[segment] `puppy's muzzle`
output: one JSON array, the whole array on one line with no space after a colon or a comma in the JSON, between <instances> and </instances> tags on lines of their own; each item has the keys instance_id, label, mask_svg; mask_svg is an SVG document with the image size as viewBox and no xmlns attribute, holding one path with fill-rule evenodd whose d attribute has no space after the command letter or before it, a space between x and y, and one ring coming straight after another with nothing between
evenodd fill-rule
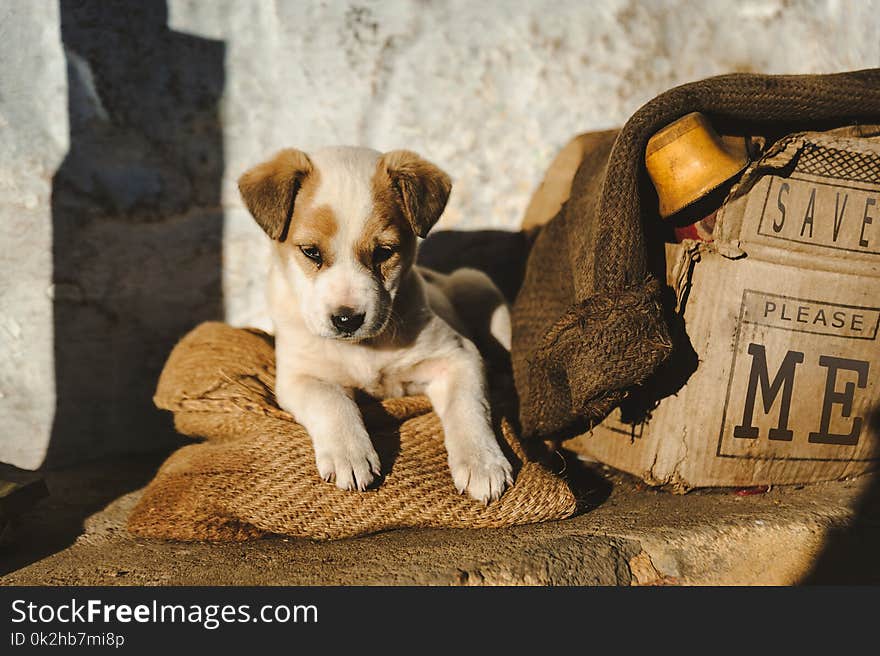
<instances>
[{"instance_id":1,"label":"puppy's muzzle","mask_svg":"<svg viewBox=\"0 0 880 656\"><path fill-rule=\"evenodd\" d=\"M332 324L339 334L348 336L353 334L363 325L365 317L365 313L357 313L351 308L342 306L336 309L330 318Z\"/></svg>"}]
</instances>

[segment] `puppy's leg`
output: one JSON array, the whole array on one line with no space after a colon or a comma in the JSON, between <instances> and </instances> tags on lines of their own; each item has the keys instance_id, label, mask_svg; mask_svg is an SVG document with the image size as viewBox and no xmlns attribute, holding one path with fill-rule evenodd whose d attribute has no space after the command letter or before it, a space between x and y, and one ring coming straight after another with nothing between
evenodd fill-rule
<instances>
[{"instance_id":1,"label":"puppy's leg","mask_svg":"<svg viewBox=\"0 0 880 656\"><path fill-rule=\"evenodd\" d=\"M488 275L479 270L468 268L462 268L454 271L442 280L442 289L469 330L474 336L481 351L488 354L495 343L509 352L511 343L511 323L509 307L502 293Z\"/></svg>"},{"instance_id":2,"label":"puppy's leg","mask_svg":"<svg viewBox=\"0 0 880 656\"><path fill-rule=\"evenodd\" d=\"M313 442L317 468L323 480L334 481L338 487L345 490L364 490L380 472L380 461L366 430L360 412L349 391L342 387L308 376L296 375L292 376L279 376L276 392L279 405L294 416L296 420L306 428Z\"/></svg>"},{"instance_id":3,"label":"puppy's leg","mask_svg":"<svg viewBox=\"0 0 880 656\"><path fill-rule=\"evenodd\" d=\"M441 420L444 431L449 465L456 488L461 492L467 491L474 499L487 503L500 497L505 488L512 483L512 467L501 451L492 427L489 403L487 399L485 377L482 362L475 346L465 339L464 346L455 356L436 360L431 363L432 377L425 390Z\"/></svg>"}]
</instances>

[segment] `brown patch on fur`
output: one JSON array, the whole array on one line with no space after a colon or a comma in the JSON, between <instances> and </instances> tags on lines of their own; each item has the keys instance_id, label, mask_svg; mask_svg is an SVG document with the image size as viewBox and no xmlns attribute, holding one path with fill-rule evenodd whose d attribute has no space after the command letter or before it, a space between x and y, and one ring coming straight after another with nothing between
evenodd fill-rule
<instances>
[{"instance_id":1,"label":"brown patch on fur","mask_svg":"<svg viewBox=\"0 0 880 656\"><path fill-rule=\"evenodd\" d=\"M326 269L332 265L336 255L331 248L331 240L338 230L338 221L332 209L326 205L312 207L311 203L314 192L314 186L308 190L304 190L303 194L308 191L308 197L298 201L291 223L290 246L294 251L293 255L308 275L315 275L320 270ZM315 262L304 255L300 249L301 246L313 246L318 248L322 257L322 263L319 268Z\"/></svg>"},{"instance_id":2,"label":"brown patch on fur","mask_svg":"<svg viewBox=\"0 0 880 656\"><path fill-rule=\"evenodd\" d=\"M372 180L373 211L366 223L363 231L355 246L355 255L364 266L373 271L384 281L398 264L405 270L411 266L415 257L415 236L403 209L400 199L386 170L380 161ZM394 252L389 259L381 263L374 262L374 252L377 245L390 246Z\"/></svg>"},{"instance_id":3,"label":"brown patch on fur","mask_svg":"<svg viewBox=\"0 0 880 656\"><path fill-rule=\"evenodd\" d=\"M439 219L447 203L452 184L448 174L410 150L396 150L384 154L379 160L373 188L376 189L376 179L381 179L384 174L390 182L390 187L398 196L401 210L416 235L424 237Z\"/></svg>"},{"instance_id":4,"label":"brown patch on fur","mask_svg":"<svg viewBox=\"0 0 880 656\"><path fill-rule=\"evenodd\" d=\"M317 173L307 155L301 151L294 149L286 149L280 151L269 160L255 166L244 173L239 179L238 184L241 195L248 209L266 234L273 239L283 241L289 229L289 221L294 211L294 206L302 196L307 180L312 188L317 184Z\"/></svg>"}]
</instances>

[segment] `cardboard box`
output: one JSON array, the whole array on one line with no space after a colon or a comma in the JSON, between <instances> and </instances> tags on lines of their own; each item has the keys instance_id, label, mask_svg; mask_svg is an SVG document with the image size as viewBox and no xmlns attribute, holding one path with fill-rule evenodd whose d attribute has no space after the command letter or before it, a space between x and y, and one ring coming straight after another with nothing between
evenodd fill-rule
<instances>
[{"instance_id":1,"label":"cardboard box","mask_svg":"<svg viewBox=\"0 0 880 656\"><path fill-rule=\"evenodd\" d=\"M719 211L713 241L667 244L667 279L678 300L677 317L687 334L677 356L687 358L689 340L696 369L676 393L663 397L655 408L637 393L602 424L565 444L576 452L638 476L649 483L683 491L693 487L785 484L837 479L874 469L880 459L880 148L880 136L854 136L879 133L864 128L792 135L777 143L762 160L751 165ZM676 364L663 373L674 386Z\"/></svg>"},{"instance_id":2,"label":"cardboard box","mask_svg":"<svg viewBox=\"0 0 880 656\"><path fill-rule=\"evenodd\" d=\"M558 153L547 169L541 182L531 197L523 218L521 227L525 230L545 224L557 214L569 196L574 177L585 154L607 142L613 143L617 130L583 133L571 139Z\"/></svg>"}]
</instances>

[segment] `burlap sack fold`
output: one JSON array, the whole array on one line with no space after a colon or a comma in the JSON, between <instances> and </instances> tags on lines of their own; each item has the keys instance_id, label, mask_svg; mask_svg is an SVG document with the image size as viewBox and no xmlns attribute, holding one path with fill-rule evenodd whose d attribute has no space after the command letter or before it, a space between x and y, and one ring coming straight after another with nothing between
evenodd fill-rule
<instances>
[{"instance_id":1,"label":"burlap sack fold","mask_svg":"<svg viewBox=\"0 0 880 656\"><path fill-rule=\"evenodd\" d=\"M653 273L662 269L649 260L646 235L652 233L651 222L658 222L655 196L644 169L644 145L657 130L688 113L700 110L731 133L762 135L770 140L799 129L858 122L876 123L880 113L880 69L830 75L775 76L748 74L724 75L677 87L655 98L637 111L619 132L597 133L573 180L569 199L538 234L526 265L525 278L513 308L512 358L524 437L566 437L601 422L634 386L642 384L671 353L672 342L661 304L662 287Z\"/></svg>"},{"instance_id":2,"label":"burlap sack fold","mask_svg":"<svg viewBox=\"0 0 880 656\"><path fill-rule=\"evenodd\" d=\"M157 406L173 412L176 429L186 435L203 437L206 441L181 448L163 464L129 518L128 528L139 536L189 540L242 540L273 534L320 539L344 538L401 527L495 527L565 518L576 512L576 501L566 482L526 455L502 408L498 406L498 432L505 438L503 448L515 466L515 485L498 500L486 506L456 492L450 475L440 422L425 397L412 397L362 404L365 422L381 460L383 477L378 486L365 492L345 492L318 478L310 439L305 430L276 405L274 397L274 350L271 338L258 330L236 329L220 323L204 323L185 336L173 350L162 373L154 399Z\"/></svg>"}]
</instances>

